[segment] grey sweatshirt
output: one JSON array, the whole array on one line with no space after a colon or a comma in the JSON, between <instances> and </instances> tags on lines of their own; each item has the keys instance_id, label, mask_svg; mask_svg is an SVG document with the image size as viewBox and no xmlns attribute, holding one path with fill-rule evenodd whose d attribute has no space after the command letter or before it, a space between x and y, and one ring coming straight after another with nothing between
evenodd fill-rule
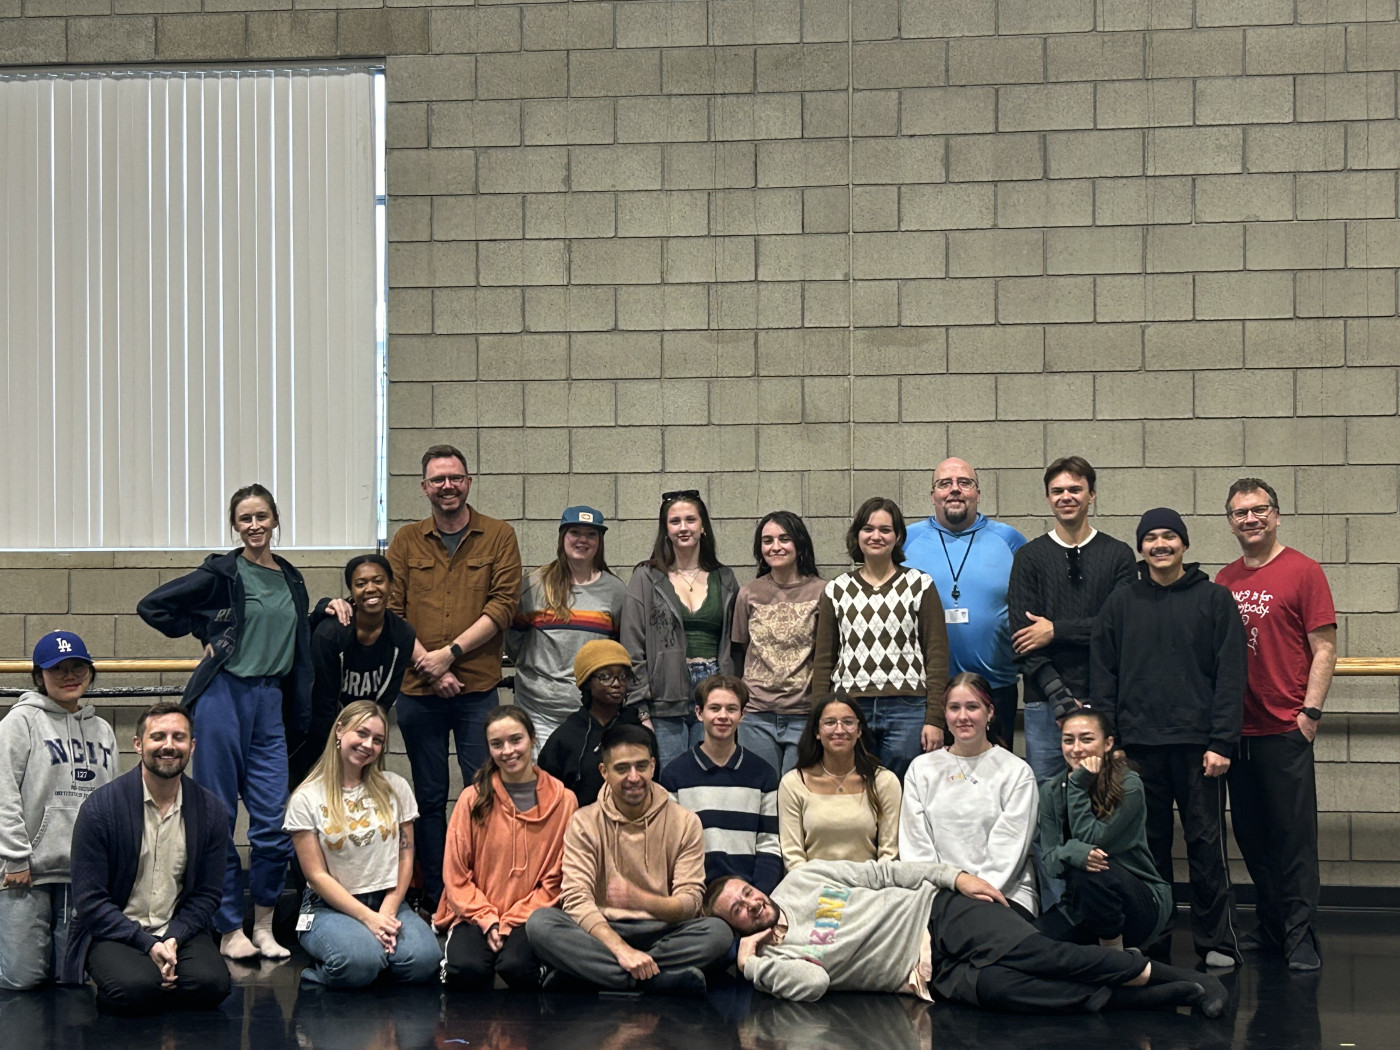
<instances>
[{"instance_id":1,"label":"grey sweatshirt","mask_svg":"<svg viewBox=\"0 0 1400 1050\"><path fill-rule=\"evenodd\" d=\"M76 713L69 714L56 701L36 691L25 691L0 723L0 860L6 873L28 869L34 885L70 881L70 852L72 831L78 808L92 791L116 778L118 757L114 731L89 702L81 705Z\"/></svg>"},{"instance_id":2,"label":"grey sweatshirt","mask_svg":"<svg viewBox=\"0 0 1400 1050\"><path fill-rule=\"evenodd\" d=\"M953 888L961 869L951 864L886 861L811 861L790 873L771 895L788 927L781 943L767 945L744 964L744 976L760 990L786 1000L817 1001L829 990L900 992L908 989L910 974L918 967L936 892Z\"/></svg>"}]
</instances>

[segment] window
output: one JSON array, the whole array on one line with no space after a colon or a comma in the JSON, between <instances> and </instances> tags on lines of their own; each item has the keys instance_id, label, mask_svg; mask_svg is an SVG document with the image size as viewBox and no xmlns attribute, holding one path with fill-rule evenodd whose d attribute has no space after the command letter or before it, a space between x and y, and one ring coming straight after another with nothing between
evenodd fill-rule
<instances>
[{"instance_id":1,"label":"window","mask_svg":"<svg viewBox=\"0 0 1400 1050\"><path fill-rule=\"evenodd\" d=\"M382 72L364 67L315 69L51 71L0 75L0 332L5 455L0 456L0 549L216 548L230 544L226 499L235 488L257 480L272 489L280 505L282 547L368 547L384 534L385 297Z\"/></svg>"}]
</instances>

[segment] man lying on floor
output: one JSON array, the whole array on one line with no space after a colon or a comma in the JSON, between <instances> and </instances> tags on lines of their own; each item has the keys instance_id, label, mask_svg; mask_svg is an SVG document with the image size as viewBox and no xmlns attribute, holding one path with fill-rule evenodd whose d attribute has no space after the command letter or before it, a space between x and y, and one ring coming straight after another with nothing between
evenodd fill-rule
<instances>
[{"instance_id":1,"label":"man lying on floor","mask_svg":"<svg viewBox=\"0 0 1400 1050\"><path fill-rule=\"evenodd\" d=\"M944 998L992 1009L1026 1013L1056 1013L1192 1005L1211 1018L1223 1013L1228 993L1215 977L1146 960L1137 952L1058 942L1046 937L1008 907L1001 893L987 882L947 864L882 861L854 862L809 862L787 875L770 898L735 876L717 878L708 887L703 912L725 920L742 937L736 962L746 978L762 991L787 1000L816 1001L829 990L896 992L932 999L931 990Z\"/></svg>"}]
</instances>

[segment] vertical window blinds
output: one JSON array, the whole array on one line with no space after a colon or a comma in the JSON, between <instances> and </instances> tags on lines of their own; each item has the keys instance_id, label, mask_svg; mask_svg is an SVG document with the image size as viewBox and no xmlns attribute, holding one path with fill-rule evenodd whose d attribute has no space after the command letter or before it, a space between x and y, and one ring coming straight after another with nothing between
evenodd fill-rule
<instances>
[{"instance_id":1,"label":"vertical window blinds","mask_svg":"<svg viewBox=\"0 0 1400 1050\"><path fill-rule=\"evenodd\" d=\"M281 510L280 546L302 547L372 546L377 535L379 447L378 306L381 286L377 251L374 77L368 68L0 74L0 359L5 445L0 461L0 549L216 548L230 544L226 503L233 489L257 480L272 489Z\"/></svg>"}]
</instances>

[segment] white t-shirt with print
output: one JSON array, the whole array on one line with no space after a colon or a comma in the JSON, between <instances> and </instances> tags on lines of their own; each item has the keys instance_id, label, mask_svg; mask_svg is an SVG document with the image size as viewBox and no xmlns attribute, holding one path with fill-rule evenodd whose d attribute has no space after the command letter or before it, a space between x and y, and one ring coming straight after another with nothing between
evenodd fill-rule
<instances>
[{"instance_id":1,"label":"white t-shirt with print","mask_svg":"<svg viewBox=\"0 0 1400 1050\"><path fill-rule=\"evenodd\" d=\"M315 831L330 875L349 893L357 895L393 889L397 882L399 844L398 824L417 820L418 808L411 787L400 775L386 771L384 775L391 789L395 812L381 817L376 811L373 799L363 785L342 792L347 826L332 826L324 786L319 780L302 784L289 800L284 826L286 832Z\"/></svg>"}]
</instances>

